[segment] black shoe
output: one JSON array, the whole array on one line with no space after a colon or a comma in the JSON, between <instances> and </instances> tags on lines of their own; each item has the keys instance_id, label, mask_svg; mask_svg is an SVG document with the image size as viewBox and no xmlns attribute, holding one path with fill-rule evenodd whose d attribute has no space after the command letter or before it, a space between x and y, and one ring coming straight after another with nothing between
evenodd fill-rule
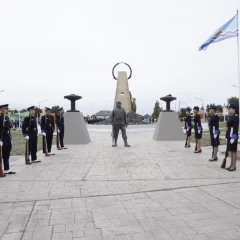
<instances>
[{"instance_id":1,"label":"black shoe","mask_svg":"<svg viewBox=\"0 0 240 240\"><path fill-rule=\"evenodd\" d=\"M62 149L69 149L66 147L62 147Z\"/></svg>"},{"instance_id":2,"label":"black shoe","mask_svg":"<svg viewBox=\"0 0 240 240\"><path fill-rule=\"evenodd\" d=\"M124 147L132 147L128 144L125 144Z\"/></svg>"},{"instance_id":3,"label":"black shoe","mask_svg":"<svg viewBox=\"0 0 240 240\"><path fill-rule=\"evenodd\" d=\"M218 161L218 157L214 158L216 159L209 159L209 161Z\"/></svg>"},{"instance_id":4,"label":"black shoe","mask_svg":"<svg viewBox=\"0 0 240 240\"><path fill-rule=\"evenodd\" d=\"M16 172L11 171L6 173L4 174L16 174Z\"/></svg>"},{"instance_id":5,"label":"black shoe","mask_svg":"<svg viewBox=\"0 0 240 240\"><path fill-rule=\"evenodd\" d=\"M235 169L231 169L231 168L227 171L236 171L236 167Z\"/></svg>"}]
</instances>

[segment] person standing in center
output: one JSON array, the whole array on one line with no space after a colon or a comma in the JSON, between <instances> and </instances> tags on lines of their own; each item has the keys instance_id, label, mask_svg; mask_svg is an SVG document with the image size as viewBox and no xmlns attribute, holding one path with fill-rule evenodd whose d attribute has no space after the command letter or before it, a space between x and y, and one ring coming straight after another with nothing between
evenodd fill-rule
<instances>
[{"instance_id":1,"label":"person standing in center","mask_svg":"<svg viewBox=\"0 0 240 240\"><path fill-rule=\"evenodd\" d=\"M59 135L61 149L60 150L64 149L68 149L64 146L64 127L65 129L64 124L64 111L63 107L61 107L58 109L58 113L56 119L57 130Z\"/></svg>"},{"instance_id":2,"label":"person standing in center","mask_svg":"<svg viewBox=\"0 0 240 240\"><path fill-rule=\"evenodd\" d=\"M194 110L194 127L196 143L195 152L193 153L200 153L202 152L201 147L202 131L201 118L199 114L199 107L197 106L195 106L193 110Z\"/></svg>"},{"instance_id":3,"label":"person standing in center","mask_svg":"<svg viewBox=\"0 0 240 240\"><path fill-rule=\"evenodd\" d=\"M219 116L215 114L216 108L217 107L213 104L211 104L209 108L209 112L210 116L209 121L209 129L210 133L211 145L213 147L212 158L208 160L211 161L217 161L218 159L217 155L218 151L218 147L220 144L219 137L220 133L219 128Z\"/></svg>"},{"instance_id":4,"label":"person standing in center","mask_svg":"<svg viewBox=\"0 0 240 240\"><path fill-rule=\"evenodd\" d=\"M190 111L191 113L191 108L187 107L189 108L186 108L186 114L185 123L186 137L185 148L190 148L190 140L192 127L191 122L191 118Z\"/></svg>"},{"instance_id":5,"label":"person standing in center","mask_svg":"<svg viewBox=\"0 0 240 240\"><path fill-rule=\"evenodd\" d=\"M127 141L126 129L127 125L127 119L125 109L124 110L121 106L121 102L120 101L116 102L116 107L112 112L112 147L116 147L117 145L118 134L120 129L122 133L122 137L124 141L124 146L126 147L130 147L130 146Z\"/></svg>"},{"instance_id":6,"label":"person standing in center","mask_svg":"<svg viewBox=\"0 0 240 240\"><path fill-rule=\"evenodd\" d=\"M37 160L37 149L38 133L37 122L35 114L35 106L32 106L28 108L27 109L29 113L29 116L26 116L24 119L22 127L22 131L24 138L28 141L29 147L29 154L31 155L31 159L32 163L41 162L40 160ZM31 162L28 162L28 164L31 164Z\"/></svg>"},{"instance_id":7,"label":"person standing in center","mask_svg":"<svg viewBox=\"0 0 240 240\"><path fill-rule=\"evenodd\" d=\"M46 114L45 115L41 117L41 132L43 136L43 149L43 154L45 154L45 145L47 145L47 150L48 156L52 155L56 155L55 154L51 152L52 144L53 134L55 129L54 118L51 114L51 109L46 107L45 110ZM45 140L46 138L46 144L44 144L45 142ZM44 136L45 138L44 140Z\"/></svg>"}]
</instances>

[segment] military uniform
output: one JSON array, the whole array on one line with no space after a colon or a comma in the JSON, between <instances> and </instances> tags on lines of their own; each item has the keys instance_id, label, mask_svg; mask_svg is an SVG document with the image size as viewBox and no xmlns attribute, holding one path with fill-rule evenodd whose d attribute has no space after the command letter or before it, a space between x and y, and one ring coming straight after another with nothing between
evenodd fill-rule
<instances>
[{"instance_id":1,"label":"military uniform","mask_svg":"<svg viewBox=\"0 0 240 240\"><path fill-rule=\"evenodd\" d=\"M2 113L0 115L0 140L2 143L2 155L4 167L4 173L7 174L15 174L15 172L11 171L10 170L9 162L10 154L10 153L12 149L12 138L11 134L10 129L13 128L12 124L9 118L6 114ZM0 106L0 108L8 108L8 104Z\"/></svg>"},{"instance_id":2,"label":"military uniform","mask_svg":"<svg viewBox=\"0 0 240 240\"><path fill-rule=\"evenodd\" d=\"M46 138L47 148L48 153L54 155L51 152L52 145L53 133L55 129L54 118L52 115L45 115L41 117L41 130L42 134L46 134ZM43 141L43 152L45 155L45 149L44 138ZM46 111L51 109L49 109L49 108L45 108Z\"/></svg>"},{"instance_id":3,"label":"military uniform","mask_svg":"<svg viewBox=\"0 0 240 240\"><path fill-rule=\"evenodd\" d=\"M119 103L119 106L112 111L112 141L113 141L112 145L113 147L117 145L117 141L119 132L120 129L122 133L122 137L124 141L125 147L130 147L130 145L128 145L127 140L126 130L127 122L126 113L124 109L122 108L121 107L121 103L119 102L115 103L118 105Z\"/></svg>"},{"instance_id":4,"label":"military uniform","mask_svg":"<svg viewBox=\"0 0 240 240\"><path fill-rule=\"evenodd\" d=\"M190 147L190 139L192 127L192 123L191 123L192 121L190 113L191 109L190 108L186 108L186 112L189 112L189 115L186 116L184 120L185 120L185 125L184 127L186 131L186 139L185 146L186 148Z\"/></svg>"},{"instance_id":5,"label":"military uniform","mask_svg":"<svg viewBox=\"0 0 240 240\"><path fill-rule=\"evenodd\" d=\"M238 143L238 134L239 122L239 118L238 114L235 113L234 115L230 116L227 122L227 132L226 130L227 147L228 151L235 152L237 151Z\"/></svg>"},{"instance_id":6,"label":"military uniform","mask_svg":"<svg viewBox=\"0 0 240 240\"><path fill-rule=\"evenodd\" d=\"M64 147L64 127L65 129L64 124L64 118L63 113L59 112L57 115L56 120L57 130L59 133L60 145L62 149L66 149L68 148ZM59 108L58 111L62 110L64 108Z\"/></svg>"},{"instance_id":7,"label":"military uniform","mask_svg":"<svg viewBox=\"0 0 240 240\"><path fill-rule=\"evenodd\" d=\"M201 153L202 151L203 150L199 149L197 151L198 145L200 149L201 147L201 141L200 141L202 138L202 131L201 118L199 114L198 115L199 108L200 107L196 106L192 109L197 111L197 112L194 116L194 127L196 143L195 150L194 154L195 153Z\"/></svg>"},{"instance_id":8,"label":"military uniform","mask_svg":"<svg viewBox=\"0 0 240 240\"><path fill-rule=\"evenodd\" d=\"M212 158L208 160L211 161L217 161L218 159L217 155L218 151L218 147L220 144L219 137L220 133L219 126L219 116L213 112L209 119L208 123L210 136L211 144L211 145L213 149L212 154ZM216 106L213 104L211 104L209 108L209 110L214 109L212 110L216 110Z\"/></svg>"},{"instance_id":9,"label":"military uniform","mask_svg":"<svg viewBox=\"0 0 240 240\"><path fill-rule=\"evenodd\" d=\"M37 150L38 132L36 116L32 115L28 115L30 116L25 117L23 122L22 129L23 136L30 142L28 142L29 146L29 155L31 155L31 160L34 164L34 162L38 162L37 159ZM34 109L34 106L27 108L28 112L29 110ZM29 138L29 139L27 138L28 136Z\"/></svg>"}]
</instances>

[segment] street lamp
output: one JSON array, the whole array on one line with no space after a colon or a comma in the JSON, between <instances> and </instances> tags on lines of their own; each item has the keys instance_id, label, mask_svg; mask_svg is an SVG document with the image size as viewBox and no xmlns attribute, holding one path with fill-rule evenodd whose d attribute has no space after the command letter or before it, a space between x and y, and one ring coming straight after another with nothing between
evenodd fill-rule
<instances>
[{"instance_id":1,"label":"street lamp","mask_svg":"<svg viewBox=\"0 0 240 240\"><path fill-rule=\"evenodd\" d=\"M37 123L39 123L40 111L40 104L45 101L47 101L47 99L40 101L38 105L38 112Z\"/></svg>"},{"instance_id":2,"label":"street lamp","mask_svg":"<svg viewBox=\"0 0 240 240\"><path fill-rule=\"evenodd\" d=\"M195 99L201 100L202 102L202 106L204 109L204 106L203 99L195 97Z\"/></svg>"}]
</instances>

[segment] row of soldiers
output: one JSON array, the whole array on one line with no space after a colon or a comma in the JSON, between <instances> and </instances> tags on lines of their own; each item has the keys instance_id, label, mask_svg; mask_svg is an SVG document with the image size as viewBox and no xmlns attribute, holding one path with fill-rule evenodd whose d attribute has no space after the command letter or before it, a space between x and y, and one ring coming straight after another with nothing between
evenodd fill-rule
<instances>
[{"instance_id":1,"label":"row of soldiers","mask_svg":"<svg viewBox=\"0 0 240 240\"><path fill-rule=\"evenodd\" d=\"M41 123L40 121L41 129L41 133L43 137L43 154L46 156L55 155L52 151L52 146L53 134L55 130L55 124L57 128L57 133L59 144L58 150L67 149L64 145L64 110L62 107L58 109L58 113L56 117L56 125L54 118L51 114L51 109L46 107L45 110L45 115L41 117ZM8 112L8 104L0 105L0 177L4 177L8 174L15 174L15 172L10 170L9 160L13 142L12 143L11 129L13 127L11 122L7 114ZM26 160L26 164L41 162L37 158L38 129L38 126L36 118L36 113L35 106L30 106L32 107L27 108L29 115L25 117L23 122L22 129L22 134L25 139L27 148L26 149L25 157L28 156ZM4 172L2 166L2 161L3 159Z\"/></svg>"},{"instance_id":2,"label":"row of soldiers","mask_svg":"<svg viewBox=\"0 0 240 240\"><path fill-rule=\"evenodd\" d=\"M237 152L238 142L239 135L238 134L239 125L238 106L236 103L230 103L228 106L228 111L229 117L227 123L226 122L227 129L225 137L227 142L226 152L225 153L225 157L222 163L221 168L225 169L229 171L236 171ZM209 113L210 117L208 123L212 149L212 155L209 161L218 161L217 153L218 155L218 147L220 144L219 138L220 134L219 123L219 117L216 113L216 106L212 103L209 108ZM201 146L201 142L203 129L201 123L201 118L199 114L199 107L195 106L193 109L194 115L194 128L196 143L195 149L194 153L201 153L202 151ZM186 134L186 141L185 146L186 148L190 147L190 140L192 128L192 121L190 113L192 109L188 107L186 110L185 126ZM226 161L230 151L231 163L226 169Z\"/></svg>"}]
</instances>

